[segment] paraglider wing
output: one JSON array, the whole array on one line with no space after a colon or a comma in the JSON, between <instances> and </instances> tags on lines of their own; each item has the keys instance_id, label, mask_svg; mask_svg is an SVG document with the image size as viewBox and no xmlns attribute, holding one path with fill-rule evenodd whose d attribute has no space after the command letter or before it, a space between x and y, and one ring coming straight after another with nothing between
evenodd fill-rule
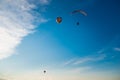
<instances>
[{"instance_id":1,"label":"paraglider wing","mask_svg":"<svg viewBox=\"0 0 120 80\"><path fill-rule=\"evenodd\" d=\"M84 15L85 16L87 16L87 13L85 11L81 10L75 10L71 13L73 14L76 13L80 13Z\"/></svg>"},{"instance_id":2,"label":"paraglider wing","mask_svg":"<svg viewBox=\"0 0 120 80\"><path fill-rule=\"evenodd\" d=\"M78 11L85 16L87 16L87 13L85 11L81 10Z\"/></svg>"},{"instance_id":3,"label":"paraglider wing","mask_svg":"<svg viewBox=\"0 0 120 80\"><path fill-rule=\"evenodd\" d=\"M79 12L78 10L75 10L71 13L73 14Z\"/></svg>"}]
</instances>

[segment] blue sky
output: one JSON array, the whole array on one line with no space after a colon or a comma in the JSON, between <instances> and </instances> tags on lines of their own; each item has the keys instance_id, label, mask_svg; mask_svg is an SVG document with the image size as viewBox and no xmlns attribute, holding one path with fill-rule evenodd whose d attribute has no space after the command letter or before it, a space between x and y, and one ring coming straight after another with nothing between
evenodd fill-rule
<instances>
[{"instance_id":1,"label":"blue sky","mask_svg":"<svg viewBox=\"0 0 120 80\"><path fill-rule=\"evenodd\" d=\"M19 80L37 80L41 79L52 80L92 80L118 80L120 79L119 75L120 73L119 69L120 65L120 22L119 24L120 18L120 12L119 5L120 1L118 0L73 0L33 0L16 0L14 3L13 0L5 0L0 2L0 30L1 34L0 35L0 78ZM87 12L88 16L84 16L80 14L76 14L70 15L71 12L77 9L81 9ZM56 17L61 16L63 20L60 24L56 23ZM43 70L47 70L47 74L43 75ZM80 22L80 25L76 26L76 22Z\"/></svg>"}]
</instances>

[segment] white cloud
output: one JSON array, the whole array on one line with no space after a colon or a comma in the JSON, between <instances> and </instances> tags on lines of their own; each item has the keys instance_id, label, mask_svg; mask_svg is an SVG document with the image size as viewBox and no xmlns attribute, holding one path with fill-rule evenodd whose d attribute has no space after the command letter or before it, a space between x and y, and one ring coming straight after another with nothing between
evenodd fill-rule
<instances>
[{"instance_id":1,"label":"white cloud","mask_svg":"<svg viewBox=\"0 0 120 80\"><path fill-rule=\"evenodd\" d=\"M107 48L104 48L100 50L96 53L100 54L103 53L106 49Z\"/></svg>"},{"instance_id":2,"label":"white cloud","mask_svg":"<svg viewBox=\"0 0 120 80\"><path fill-rule=\"evenodd\" d=\"M84 67L80 67L74 68L70 70L69 69L69 73L78 73L85 72L93 68L91 67L86 66Z\"/></svg>"},{"instance_id":3,"label":"white cloud","mask_svg":"<svg viewBox=\"0 0 120 80\"><path fill-rule=\"evenodd\" d=\"M44 5L48 5L50 2L50 0L40 0L40 4Z\"/></svg>"},{"instance_id":4,"label":"white cloud","mask_svg":"<svg viewBox=\"0 0 120 80\"><path fill-rule=\"evenodd\" d=\"M92 62L104 60L106 56L105 54L101 54L98 56L88 56L76 59L72 59L64 63L64 65L77 65L89 62Z\"/></svg>"},{"instance_id":5,"label":"white cloud","mask_svg":"<svg viewBox=\"0 0 120 80\"><path fill-rule=\"evenodd\" d=\"M0 0L0 60L6 58L10 56L14 53L15 53L15 48L20 44L22 39L30 33L31 33L36 26L33 24L35 21L35 20L40 23L46 22L47 20L41 17L40 16L38 21L37 16L34 15L29 12L33 11L31 10L36 7L34 4L30 4L27 0Z\"/></svg>"},{"instance_id":6,"label":"white cloud","mask_svg":"<svg viewBox=\"0 0 120 80\"><path fill-rule=\"evenodd\" d=\"M93 57L95 56L91 57L85 57L78 60L73 63L73 64L77 65L78 64L86 63L87 62L91 62L103 60L106 56L107 55L102 54L99 56L97 56Z\"/></svg>"},{"instance_id":7,"label":"white cloud","mask_svg":"<svg viewBox=\"0 0 120 80\"><path fill-rule=\"evenodd\" d=\"M119 51L120 53L120 48L114 48L115 51Z\"/></svg>"},{"instance_id":8,"label":"white cloud","mask_svg":"<svg viewBox=\"0 0 120 80\"><path fill-rule=\"evenodd\" d=\"M68 61L66 61L63 65L63 66L68 65L75 62L76 60L77 59L72 59Z\"/></svg>"}]
</instances>

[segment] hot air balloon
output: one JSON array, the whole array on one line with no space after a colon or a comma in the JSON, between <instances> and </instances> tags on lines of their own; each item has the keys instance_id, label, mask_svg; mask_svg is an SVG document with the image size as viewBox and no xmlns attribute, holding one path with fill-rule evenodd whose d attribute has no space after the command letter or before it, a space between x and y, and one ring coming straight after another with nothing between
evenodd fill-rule
<instances>
[{"instance_id":1,"label":"hot air balloon","mask_svg":"<svg viewBox=\"0 0 120 80\"><path fill-rule=\"evenodd\" d=\"M45 73L46 73L46 70L42 71Z\"/></svg>"},{"instance_id":2,"label":"hot air balloon","mask_svg":"<svg viewBox=\"0 0 120 80\"><path fill-rule=\"evenodd\" d=\"M62 21L62 17L57 17L56 20L57 23L61 23Z\"/></svg>"}]
</instances>

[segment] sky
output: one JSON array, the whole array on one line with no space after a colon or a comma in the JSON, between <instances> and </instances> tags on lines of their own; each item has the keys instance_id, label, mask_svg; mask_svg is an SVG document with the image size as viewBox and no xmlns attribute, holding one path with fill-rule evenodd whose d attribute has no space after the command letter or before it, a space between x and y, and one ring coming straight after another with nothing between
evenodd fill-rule
<instances>
[{"instance_id":1,"label":"sky","mask_svg":"<svg viewBox=\"0 0 120 80\"><path fill-rule=\"evenodd\" d=\"M58 80L120 80L120 63L119 65L120 59L120 0L0 0L0 80ZM79 9L83 10L89 15L85 16L79 13L73 14L71 16L71 12ZM59 24L55 21L58 16L62 17L62 22ZM79 22L79 25L76 25L76 22ZM43 71L46 70L46 73Z\"/></svg>"}]
</instances>

